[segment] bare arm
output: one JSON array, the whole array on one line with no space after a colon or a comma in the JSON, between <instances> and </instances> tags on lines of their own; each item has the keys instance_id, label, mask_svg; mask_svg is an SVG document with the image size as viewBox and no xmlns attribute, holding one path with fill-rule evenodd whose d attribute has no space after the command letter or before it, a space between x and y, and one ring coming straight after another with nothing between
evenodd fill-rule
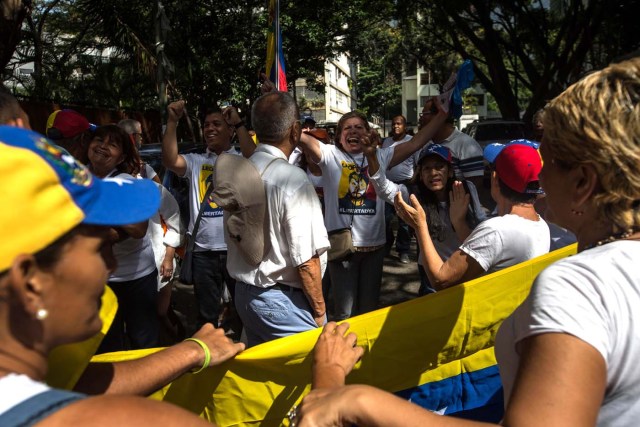
<instances>
[{"instance_id":1,"label":"bare arm","mask_svg":"<svg viewBox=\"0 0 640 427\"><path fill-rule=\"evenodd\" d=\"M200 368L204 362L204 351L197 343L190 341L184 341L175 345L140 359L113 363L90 363L76 385L75 390L89 394L122 394L146 396L168 384L180 376L195 368ZM217 365L233 357L244 349L244 343L235 343L225 336L223 329L216 329L210 324L206 324L193 336L205 342L211 353L211 361L209 366Z\"/></svg>"},{"instance_id":2,"label":"bare arm","mask_svg":"<svg viewBox=\"0 0 640 427\"><path fill-rule=\"evenodd\" d=\"M165 167L180 176L184 176L187 165L185 160L182 156L178 154L177 129L178 123L180 119L184 114L184 101L177 101L169 104L168 109L168 115L166 129L162 142L162 162Z\"/></svg>"},{"instance_id":3,"label":"bare arm","mask_svg":"<svg viewBox=\"0 0 640 427\"><path fill-rule=\"evenodd\" d=\"M364 136L361 140L362 151L367 160L368 168L368 172L369 176L376 174L380 168L380 164L377 157L377 149L381 144L380 137L376 131L372 130L368 136Z\"/></svg>"},{"instance_id":4,"label":"bare arm","mask_svg":"<svg viewBox=\"0 0 640 427\"><path fill-rule=\"evenodd\" d=\"M321 142L315 138L303 131L300 138L299 146L313 163L318 164L322 158L322 154L320 146Z\"/></svg>"},{"instance_id":5,"label":"bare arm","mask_svg":"<svg viewBox=\"0 0 640 427\"><path fill-rule=\"evenodd\" d=\"M248 132L237 111L234 107L227 107L223 112L223 116L228 125L234 127L238 138L242 155L246 158L250 157L256 149L256 145Z\"/></svg>"},{"instance_id":6,"label":"bare arm","mask_svg":"<svg viewBox=\"0 0 640 427\"><path fill-rule=\"evenodd\" d=\"M322 326L324 322L326 311L325 303L322 292L322 281L320 261L319 257L317 255L297 267L301 280L303 290L310 304L313 311L313 315L317 325Z\"/></svg>"},{"instance_id":7,"label":"bare arm","mask_svg":"<svg viewBox=\"0 0 640 427\"><path fill-rule=\"evenodd\" d=\"M416 231L416 236L421 249L421 254L427 275L433 287L439 290L479 277L484 271L477 261L462 251L458 249L445 263L437 252L429 234L425 213L414 194L410 196L412 206L405 203L399 193L395 200L395 206L399 216Z\"/></svg>"},{"instance_id":8,"label":"bare arm","mask_svg":"<svg viewBox=\"0 0 640 427\"><path fill-rule=\"evenodd\" d=\"M211 426L212 424L190 412L177 406L140 397L124 396L96 396L75 402L53 413L36 424L40 427L79 426L92 426L97 427L134 425L139 427L172 426Z\"/></svg>"},{"instance_id":9,"label":"bare arm","mask_svg":"<svg viewBox=\"0 0 640 427\"><path fill-rule=\"evenodd\" d=\"M487 426L492 424L471 421L438 415L426 410L419 406L385 391L366 385L351 385L343 387L330 389L326 388L313 390L303 399L302 404L298 409L298 421L297 426L304 427L327 425L344 425L402 427L424 427Z\"/></svg>"},{"instance_id":10,"label":"bare arm","mask_svg":"<svg viewBox=\"0 0 640 427\"><path fill-rule=\"evenodd\" d=\"M518 343L517 349L521 357L518 371L504 419L504 425L538 426L541 420L545 420L545 426L596 426L597 417L605 394L606 384L606 364L601 354L592 346L572 335L560 333L548 333L529 337Z\"/></svg>"},{"instance_id":11,"label":"bare arm","mask_svg":"<svg viewBox=\"0 0 640 427\"><path fill-rule=\"evenodd\" d=\"M606 387L606 364L599 352L590 345L571 335L559 333L549 333L528 337L517 346L521 357L518 373L502 425L522 427L537 426L544 420L544 425L549 427L572 426L592 426L596 424ZM482 423L437 415L384 391L362 384L337 388L312 390L304 399L298 410L298 425L302 427L321 425L400 426L460 427L490 425Z\"/></svg>"},{"instance_id":12,"label":"bare arm","mask_svg":"<svg viewBox=\"0 0 640 427\"><path fill-rule=\"evenodd\" d=\"M388 167L391 168L397 165L408 158L415 152L424 147L435 135L447 119L448 115L443 109L439 101L435 101L438 108L438 114L410 140L394 147L394 153Z\"/></svg>"},{"instance_id":13,"label":"bare arm","mask_svg":"<svg viewBox=\"0 0 640 427\"><path fill-rule=\"evenodd\" d=\"M169 246L165 246L165 255L161 264L159 273L162 278L162 281L167 281L172 278L173 273L173 269L175 253L176 248Z\"/></svg>"}]
</instances>

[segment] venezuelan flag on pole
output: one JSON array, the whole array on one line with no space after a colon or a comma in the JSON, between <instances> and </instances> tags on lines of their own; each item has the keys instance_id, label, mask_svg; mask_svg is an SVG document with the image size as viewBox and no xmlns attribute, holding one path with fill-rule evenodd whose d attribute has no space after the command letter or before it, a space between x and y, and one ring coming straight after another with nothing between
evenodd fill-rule
<instances>
[{"instance_id":1,"label":"venezuelan flag on pole","mask_svg":"<svg viewBox=\"0 0 640 427\"><path fill-rule=\"evenodd\" d=\"M365 354L348 378L348 383L365 383L392 392L432 411L478 420L499 421L503 414L502 389L494 352L495 335L502 322L527 296L534 278L548 265L576 252L576 244L529 261L443 291L349 319L351 330L358 335L358 345L364 347ZM256 346L242 353L232 360L194 375L187 374L154 394L151 398L172 402L221 426L287 426L286 413L310 390L312 350L321 329L317 329ZM136 359L158 350L150 349L94 356L93 361L114 361ZM50 363L49 371L65 373L54 383L71 387L70 375L77 379L80 374L59 367L67 360L60 353L54 364ZM95 342L78 344L83 347L87 360L95 349ZM87 365L74 358L73 362L82 369ZM83 349L75 349L75 353L82 353Z\"/></svg>"},{"instance_id":2,"label":"venezuelan flag on pole","mask_svg":"<svg viewBox=\"0 0 640 427\"><path fill-rule=\"evenodd\" d=\"M267 51L266 70L266 74L272 82L274 82L279 91L287 91L286 69L285 68L283 51L282 46L282 39L279 21L279 0L269 0L268 17Z\"/></svg>"}]
</instances>

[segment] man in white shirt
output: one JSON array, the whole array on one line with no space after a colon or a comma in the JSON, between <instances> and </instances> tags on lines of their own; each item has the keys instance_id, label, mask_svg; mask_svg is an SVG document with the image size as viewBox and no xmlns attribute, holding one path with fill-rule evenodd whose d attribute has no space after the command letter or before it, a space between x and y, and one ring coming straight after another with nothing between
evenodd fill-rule
<instances>
[{"instance_id":1,"label":"man in white shirt","mask_svg":"<svg viewBox=\"0 0 640 427\"><path fill-rule=\"evenodd\" d=\"M229 244L228 249L227 268L232 278L236 280L235 295L236 307L245 327L248 346L322 326L326 321L326 311L321 282L322 277L321 258L329 247L329 243L319 201L314 189L303 170L290 164L287 160L299 142L301 129L298 119L298 108L291 96L283 92L271 92L259 98L254 104L252 110L252 124L260 142L250 159L260 174L266 193L265 247L263 260L253 266L241 252L244 242L232 243L230 239L238 237L228 235L229 229L225 226ZM254 232L262 234L261 229Z\"/></svg>"}]
</instances>

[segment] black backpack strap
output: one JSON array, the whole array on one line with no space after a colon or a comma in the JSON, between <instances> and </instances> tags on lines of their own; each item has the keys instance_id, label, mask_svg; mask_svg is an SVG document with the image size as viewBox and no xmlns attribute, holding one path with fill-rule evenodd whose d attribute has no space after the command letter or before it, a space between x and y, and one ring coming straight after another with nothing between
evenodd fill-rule
<instances>
[{"instance_id":1,"label":"black backpack strap","mask_svg":"<svg viewBox=\"0 0 640 427\"><path fill-rule=\"evenodd\" d=\"M0 415L0 425L4 427L26 427L34 425L50 415L72 403L87 397L86 395L64 390L51 389L38 394L28 399L17 405Z\"/></svg>"},{"instance_id":2,"label":"black backpack strap","mask_svg":"<svg viewBox=\"0 0 640 427\"><path fill-rule=\"evenodd\" d=\"M213 190L213 185L210 181L199 209L198 215L194 223L194 226L191 233L186 250L189 251L193 251L195 246L195 242L197 234L201 220L204 208L208 202L209 197Z\"/></svg>"}]
</instances>

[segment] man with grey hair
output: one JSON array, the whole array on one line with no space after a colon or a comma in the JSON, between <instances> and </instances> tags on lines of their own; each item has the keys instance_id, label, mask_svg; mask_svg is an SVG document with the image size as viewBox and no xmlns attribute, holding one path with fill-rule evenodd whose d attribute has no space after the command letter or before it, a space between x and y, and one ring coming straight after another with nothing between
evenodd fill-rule
<instances>
[{"instance_id":1,"label":"man with grey hair","mask_svg":"<svg viewBox=\"0 0 640 427\"><path fill-rule=\"evenodd\" d=\"M127 118L129 119L123 119L119 121L117 125L127 133L133 137L133 140L136 147L139 150L142 144L142 128L141 124L138 120Z\"/></svg>"},{"instance_id":2,"label":"man with grey hair","mask_svg":"<svg viewBox=\"0 0 640 427\"><path fill-rule=\"evenodd\" d=\"M136 150L140 150L142 143L142 127L139 121L132 119L124 119L119 121L117 125L127 133L130 137L135 146ZM147 162L142 162L140 174L141 177L151 179L161 185L161 182L155 170Z\"/></svg>"},{"instance_id":3,"label":"man with grey hair","mask_svg":"<svg viewBox=\"0 0 640 427\"><path fill-rule=\"evenodd\" d=\"M292 97L285 92L272 92L259 97L252 107L252 121L259 143L254 153L249 159L260 173L266 195L265 256L257 266L250 265L237 253L234 245L229 245L227 269L236 282L235 294L237 310L244 324L249 346L322 326L326 321L326 310L322 292L321 258L329 247L329 243L318 198L304 171L297 167L289 164L287 160L299 142L301 129L298 119L298 108Z\"/></svg>"}]
</instances>

